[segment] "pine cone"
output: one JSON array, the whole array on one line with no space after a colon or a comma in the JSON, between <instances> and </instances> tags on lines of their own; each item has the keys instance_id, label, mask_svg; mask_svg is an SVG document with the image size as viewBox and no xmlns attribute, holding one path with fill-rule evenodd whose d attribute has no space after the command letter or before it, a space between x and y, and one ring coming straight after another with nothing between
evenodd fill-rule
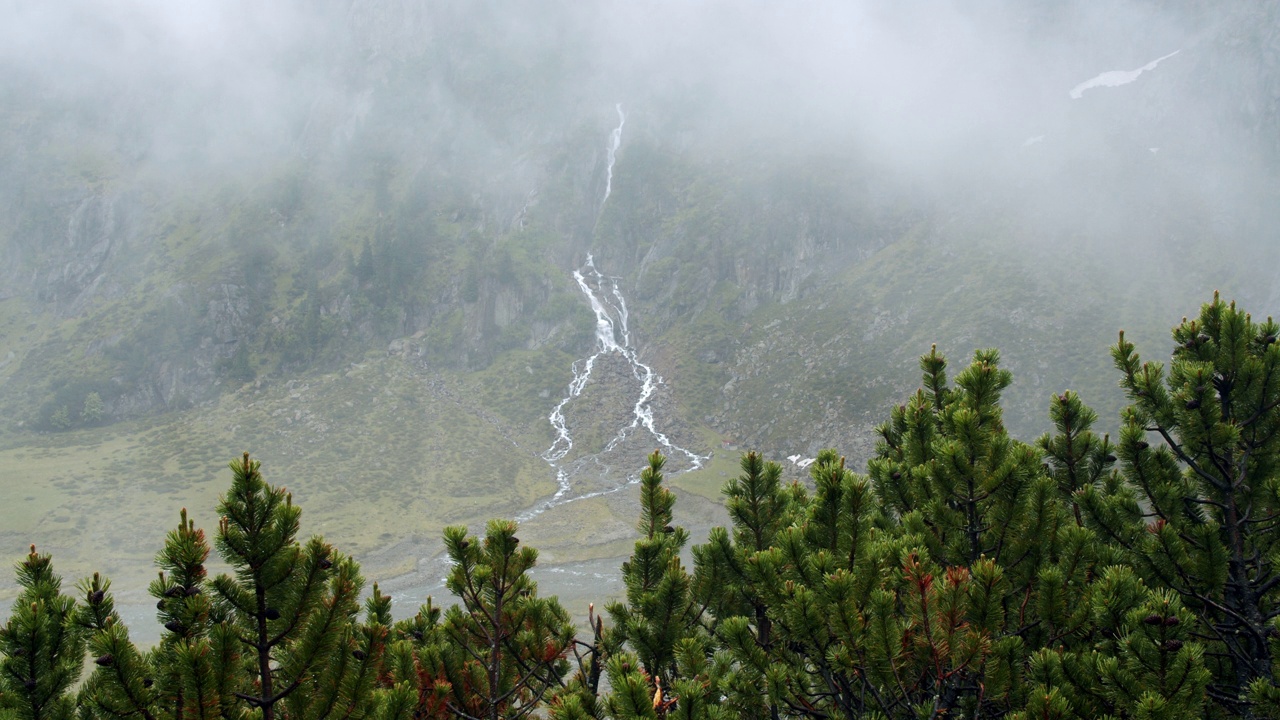
<instances>
[{"instance_id":1,"label":"pine cone","mask_svg":"<svg viewBox=\"0 0 1280 720\"><path fill-rule=\"evenodd\" d=\"M89 599L90 604L95 606L100 605L106 594L101 590L96 590L89 594L88 601Z\"/></svg>"},{"instance_id":2,"label":"pine cone","mask_svg":"<svg viewBox=\"0 0 1280 720\"><path fill-rule=\"evenodd\" d=\"M365 652L363 650L355 649L352 654L357 660L362 661L367 657Z\"/></svg>"},{"instance_id":3,"label":"pine cone","mask_svg":"<svg viewBox=\"0 0 1280 720\"><path fill-rule=\"evenodd\" d=\"M1164 620L1159 614L1153 613L1143 618L1143 623L1149 625L1161 625Z\"/></svg>"},{"instance_id":4,"label":"pine cone","mask_svg":"<svg viewBox=\"0 0 1280 720\"><path fill-rule=\"evenodd\" d=\"M278 609L269 607L264 611L264 616L267 620L272 621L279 619L281 615Z\"/></svg>"},{"instance_id":5,"label":"pine cone","mask_svg":"<svg viewBox=\"0 0 1280 720\"><path fill-rule=\"evenodd\" d=\"M1184 643L1178 639L1170 639L1162 645L1161 649L1166 652L1175 652L1181 649Z\"/></svg>"},{"instance_id":6,"label":"pine cone","mask_svg":"<svg viewBox=\"0 0 1280 720\"><path fill-rule=\"evenodd\" d=\"M99 666L106 667L113 665L115 660L112 654L108 653L96 658L94 662Z\"/></svg>"},{"instance_id":7,"label":"pine cone","mask_svg":"<svg viewBox=\"0 0 1280 720\"><path fill-rule=\"evenodd\" d=\"M181 623L175 620L164 623L164 627L171 632L179 635L183 634L185 629Z\"/></svg>"}]
</instances>

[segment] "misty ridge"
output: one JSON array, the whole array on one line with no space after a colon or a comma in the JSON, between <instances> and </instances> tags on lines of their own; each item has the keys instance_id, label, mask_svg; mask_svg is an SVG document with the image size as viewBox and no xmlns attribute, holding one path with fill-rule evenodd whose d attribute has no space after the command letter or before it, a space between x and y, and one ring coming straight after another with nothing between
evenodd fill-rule
<instances>
[{"instance_id":1,"label":"misty ridge","mask_svg":"<svg viewBox=\"0 0 1280 720\"><path fill-rule=\"evenodd\" d=\"M1248 2L1204 8L1194 3L934 3L813 3L794 8L766 3L546 3L527 8L485 3L280 3L268 10L247 5L126 2L13 6L3 33L8 104L42 116L30 139L69 137L119 156L130 172L195 175L302 156L316 172L352 148L388 153L411 166L441 164L492 191L522 194L521 156L586 125L603 132L614 102L631 109L635 130L693 157L776 162L831 159L859 164L881 184L918 201L942 195L952 204L997 203L989 212L1032 214L1031 227L1089 222L1089 233L1133 234L1135 207L1151 208L1172 194L1234 219L1258 213L1257 186L1275 152L1265 48L1269 6ZM1073 99L1067 92L1100 73L1130 70L1177 52L1126 88L1099 86ZM952 199L958 187L976 187L982 194Z\"/></svg>"}]
</instances>

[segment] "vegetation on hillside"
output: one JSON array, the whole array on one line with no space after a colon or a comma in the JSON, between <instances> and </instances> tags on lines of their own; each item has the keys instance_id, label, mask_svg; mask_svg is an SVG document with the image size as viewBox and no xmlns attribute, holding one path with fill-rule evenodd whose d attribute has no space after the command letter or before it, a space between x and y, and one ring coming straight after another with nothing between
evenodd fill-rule
<instances>
[{"instance_id":1,"label":"vegetation on hillside","mask_svg":"<svg viewBox=\"0 0 1280 720\"><path fill-rule=\"evenodd\" d=\"M97 574L78 584L76 598L63 594L49 557L33 549L17 570L23 591L0 635L0 713L32 720L71 718L521 718L540 713L560 720L598 718L1262 718L1280 713L1280 541L1280 346L1276 322L1262 322L1216 297L1173 330L1175 349L1169 366L1143 361L1123 334L1111 352L1129 401L1118 442L1092 431L1097 415L1069 390L1051 398L1053 431L1029 444L1008 435L1000 402L1012 379L995 350L980 350L952 379L936 347L920 359L922 386L889 413L866 476L853 473L835 451L823 451L810 468L810 482L783 484L779 466L750 451L723 490L732 526L714 529L685 566L681 553L690 535L672 522L675 497L664 485L663 457L655 451L640 479L639 541L621 570L626 590L576 638L566 611L528 578L538 553L520 542L513 521L493 521L482 539L457 526L444 531L452 568L447 585L460 603L443 610L430 599L411 619L392 621L390 600L374 586L360 615L362 581L356 564L319 538L298 539L300 511L287 490L267 484L248 454L236 461L213 544L231 571L210 580L205 568L212 546L184 512L156 559L161 572L150 588L166 633L154 648L138 649L115 610L109 580ZM92 671L76 689L87 647Z\"/></svg>"}]
</instances>

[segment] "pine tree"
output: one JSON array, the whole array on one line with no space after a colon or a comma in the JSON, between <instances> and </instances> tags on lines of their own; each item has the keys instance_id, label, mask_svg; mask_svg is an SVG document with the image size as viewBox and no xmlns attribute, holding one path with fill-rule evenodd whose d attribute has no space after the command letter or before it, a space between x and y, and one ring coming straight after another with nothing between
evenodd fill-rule
<instances>
[{"instance_id":1,"label":"pine tree","mask_svg":"<svg viewBox=\"0 0 1280 720\"><path fill-rule=\"evenodd\" d=\"M429 598L415 616L395 624L387 648L382 685L391 690L391 699L383 697L384 708L399 709L416 720L442 720L456 716L448 709L453 689L445 673L442 652L448 642L440 621L441 611Z\"/></svg>"},{"instance_id":2,"label":"pine tree","mask_svg":"<svg viewBox=\"0 0 1280 720\"><path fill-rule=\"evenodd\" d=\"M795 518L793 510L808 503L803 490L797 483L785 489L780 480L782 469L777 463L767 461L757 452L748 452L740 459L742 474L726 483L722 491L726 498L726 508L733 522L732 535L723 528L713 528L706 544L693 547L695 563L694 590L698 602L708 608L712 634L721 635L721 622L728 621L729 636L745 643L749 636L754 645L744 656L764 660L773 652L775 641L767 598L769 594L758 585L759 578L755 572L761 554L775 547L778 536ZM779 718L780 710L777 704L768 702L764 691L764 668L761 662L744 662L717 680L726 686L726 700L737 712ZM714 666L708 666L708 675L714 671Z\"/></svg>"},{"instance_id":3,"label":"pine tree","mask_svg":"<svg viewBox=\"0 0 1280 720\"><path fill-rule=\"evenodd\" d=\"M630 558L621 565L622 579L626 589L626 602L611 603L607 608L612 620L611 643L614 648L629 647L636 655L640 666L654 684L669 688L677 674L676 649L680 641L696 633L700 611L691 594L691 579L680 560L680 552L688 540L688 531L673 525L674 494L663 485L664 457L657 450L648 457L648 465L640 475L641 512L637 528L641 535Z\"/></svg>"},{"instance_id":4,"label":"pine tree","mask_svg":"<svg viewBox=\"0 0 1280 720\"><path fill-rule=\"evenodd\" d=\"M1086 579L1090 557L1084 534L1065 532L1066 516L1052 479L1046 476L1036 449L1009 437L1003 425L999 399L1013 379L994 350L977 350L970 365L957 375L954 388L947 383L945 359L934 348L921 359L923 386L910 400L892 411L890 421L879 428L882 440L868 468L878 497L907 534L925 543L919 569L906 565L906 591L914 604L936 608L940 602L954 603L984 639L968 638L976 654L949 670L941 664L926 673L926 684L935 685L941 709L964 707L967 712L1000 714L1020 705L1020 658L1026 644L1035 646L1064 640L1076 631L1080 617L1071 611ZM923 611L915 623L934 634ZM944 626L959 628L948 616L936 619Z\"/></svg>"},{"instance_id":5,"label":"pine tree","mask_svg":"<svg viewBox=\"0 0 1280 720\"><path fill-rule=\"evenodd\" d=\"M384 710L392 716L404 690L377 694L389 621L389 599L376 592L369 602L368 623L357 623L361 580L355 564L315 537L304 547L295 540L300 513L285 490L267 485L247 453L231 465L234 482L218 508L222 514L216 543L235 575L223 575L209 582L205 565L210 549L204 533L182 511L178 527L169 533L156 561L161 571L150 587L164 631L157 647L143 653L136 648L114 608L109 581L97 575L80 585L86 601L79 613L98 667L81 690L80 701L86 717L107 718L137 717L146 720L208 720L240 716L245 705L265 718L361 718Z\"/></svg>"},{"instance_id":6,"label":"pine tree","mask_svg":"<svg viewBox=\"0 0 1280 720\"><path fill-rule=\"evenodd\" d=\"M232 463L233 485L218 507L221 519L215 545L235 573L213 579L214 609L221 616L247 659L248 674L235 686L234 695L267 720L277 717L314 719L364 716L373 708L366 681L381 660L375 639L357 625L358 597L362 583L356 564L315 536L303 546L296 540L300 512L285 489L269 486L261 477L258 464L245 453L242 460Z\"/></svg>"},{"instance_id":7,"label":"pine tree","mask_svg":"<svg viewBox=\"0 0 1280 720\"><path fill-rule=\"evenodd\" d=\"M205 564L211 551L204 532L196 527L183 508L178 526L167 535L165 545L155 560L161 573L148 590L157 601L158 618L165 630L160 643L153 652L157 691L162 716L175 719L208 720L221 716L235 704L234 688L241 651L229 626L215 615L212 600L207 592Z\"/></svg>"},{"instance_id":8,"label":"pine tree","mask_svg":"<svg viewBox=\"0 0 1280 720\"><path fill-rule=\"evenodd\" d=\"M110 581L96 574L80 586L85 602L79 611L78 623L89 633L88 646L95 659L96 668L81 688L78 699L82 715L91 718L141 717L145 720L155 720L158 716L151 661L147 655L140 652L129 639L128 630L114 609L114 600L110 592Z\"/></svg>"},{"instance_id":9,"label":"pine tree","mask_svg":"<svg viewBox=\"0 0 1280 720\"><path fill-rule=\"evenodd\" d=\"M1062 501L1070 506L1074 523L1061 531L1078 547L1064 554L1077 557L1086 574L1070 594L1073 633L1063 641L1032 650L1027 672L1027 705L1015 718L1052 718L1136 717L1191 718L1203 716L1206 674L1203 646L1192 639L1182 616L1170 621L1181 605L1147 585L1134 572L1125 554L1097 535L1085 504L1091 496L1119 487L1121 477L1112 469L1117 460L1108 437L1096 435L1091 428L1098 416L1068 390L1051 398L1050 415L1056 431L1037 440Z\"/></svg>"},{"instance_id":10,"label":"pine tree","mask_svg":"<svg viewBox=\"0 0 1280 720\"><path fill-rule=\"evenodd\" d=\"M1011 439L1003 426L999 395L1012 382L993 351L980 351L950 385L944 359L935 349L921 359L923 386L880 427L881 439L867 477L852 473L835 451L822 451L810 468L813 492L779 487L778 468L751 454L743 459L743 475L725 486L733 530L713 529L708 544L696 548L695 594L709 610L710 643L695 633L679 641L674 712L684 717L1007 717L1190 717L1199 711L1205 674L1202 647L1182 624L1178 602L1150 590L1097 535L1073 501L1096 488L1113 485L1109 442L1092 434L1093 416L1071 392L1057 396L1051 412L1057 432L1040 439L1049 463L1036 448ZM624 687L627 708L636 704L634 684L646 677L640 667L619 661L614 687ZM1157 627L1146 618L1157 613L1178 619Z\"/></svg>"},{"instance_id":11,"label":"pine tree","mask_svg":"<svg viewBox=\"0 0 1280 720\"><path fill-rule=\"evenodd\" d=\"M158 618L165 627L159 644L149 652L139 652L129 639L128 631L115 611L109 581L96 574L80 586L85 598L80 621L91 632L89 646L99 659L105 658L81 690L80 703L88 714L103 718L138 716L146 720L167 719L209 720L223 716L236 704L234 693L240 659L239 646L227 624L214 622L212 602L205 591L206 563L210 550L203 531L195 527L183 508L178 527L169 533L156 561L161 570L157 579L150 584L149 592L157 601Z\"/></svg>"},{"instance_id":12,"label":"pine tree","mask_svg":"<svg viewBox=\"0 0 1280 720\"><path fill-rule=\"evenodd\" d=\"M894 411L891 422L880 429L884 440L877 458L869 467L882 501L926 540L932 556L945 566L968 567L984 556L1012 567L1035 568L1038 548L1024 545L1046 537L1040 524L1056 519L1023 512L1029 505L1042 502L1052 489L1044 480L1039 455L1033 448L1010 438L1003 427L999 399L1013 378L1009 372L998 367L999 355L995 350L976 351L973 362L957 376L955 389L946 386L945 359L934 349L921 359L925 385L906 405Z\"/></svg>"},{"instance_id":13,"label":"pine tree","mask_svg":"<svg viewBox=\"0 0 1280 720\"><path fill-rule=\"evenodd\" d=\"M1091 428L1097 420L1097 414L1083 403L1076 393L1069 390L1052 398L1050 405L1050 419L1054 423L1056 434L1046 434L1037 440L1037 445L1045 455L1060 496L1069 500L1074 518L1078 526L1085 524L1077 496L1081 492L1098 486L1104 482L1117 460L1108 436L1098 437Z\"/></svg>"},{"instance_id":14,"label":"pine tree","mask_svg":"<svg viewBox=\"0 0 1280 720\"><path fill-rule=\"evenodd\" d=\"M562 687L574 631L567 613L555 598L538 598L536 584L527 573L536 563L537 551L520 543L514 521L490 521L484 539L467 535L465 527L450 527L445 530L445 545L453 566L446 585L463 603L449 608L437 625L438 615L427 612L412 631L423 635L416 662L425 706L439 699L452 715L463 718L525 718L538 710L549 691Z\"/></svg>"},{"instance_id":15,"label":"pine tree","mask_svg":"<svg viewBox=\"0 0 1280 720\"><path fill-rule=\"evenodd\" d=\"M1273 642L1280 610L1280 471L1280 348L1275 321L1255 323L1247 313L1215 295L1196 317L1173 328L1174 350L1170 366L1143 361L1122 332L1112 354L1131 405L1123 412L1118 450L1124 483L1112 482L1081 494L1082 505L1101 532L1117 546L1152 585L1173 590L1196 619L1195 635L1204 638L1212 680L1207 688L1211 699L1232 714L1247 718L1263 716L1253 703L1273 704L1280 693Z\"/></svg>"},{"instance_id":16,"label":"pine tree","mask_svg":"<svg viewBox=\"0 0 1280 720\"><path fill-rule=\"evenodd\" d=\"M85 644L82 631L76 622L76 604L73 598L61 593L61 579L53 571L51 557L46 554L38 554L33 544L26 559L17 565L17 578L21 591L0 634L0 651L4 656L0 664L0 706L22 720L71 720L74 716L74 704L68 692L79 678L84 660Z\"/></svg>"},{"instance_id":17,"label":"pine tree","mask_svg":"<svg viewBox=\"0 0 1280 720\"><path fill-rule=\"evenodd\" d=\"M105 405L99 393L95 391L91 391L86 396L83 403L81 415L82 422L86 424L93 424L99 422L102 418L105 411Z\"/></svg>"}]
</instances>

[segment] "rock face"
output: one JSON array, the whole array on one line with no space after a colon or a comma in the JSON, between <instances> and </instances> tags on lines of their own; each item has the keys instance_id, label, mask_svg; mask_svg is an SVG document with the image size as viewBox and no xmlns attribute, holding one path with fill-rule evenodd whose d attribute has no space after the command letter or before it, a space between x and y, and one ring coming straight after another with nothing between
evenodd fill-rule
<instances>
[{"instance_id":1,"label":"rock face","mask_svg":"<svg viewBox=\"0 0 1280 720\"><path fill-rule=\"evenodd\" d=\"M210 297L206 304L207 329L214 341L224 345L231 345L244 338L250 330L247 320L250 309L250 303L242 286L228 283L218 283L209 288L208 293Z\"/></svg>"},{"instance_id":2,"label":"rock face","mask_svg":"<svg viewBox=\"0 0 1280 720\"><path fill-rule=\"evenodd\" d=\"M97 300L117 296L121 290L110 271L112 263L128 243L128 236L132 230L126 201L115 195L86 189L73 199L50 198L49 202L36 210L45 217L25 219L28 232L15 234L9 254L13 261L6 296L25 295L50 308L60 317L79 317ZM18 271L23 268L30 274L23 277Z\"/></svg>"}]
</instances>

